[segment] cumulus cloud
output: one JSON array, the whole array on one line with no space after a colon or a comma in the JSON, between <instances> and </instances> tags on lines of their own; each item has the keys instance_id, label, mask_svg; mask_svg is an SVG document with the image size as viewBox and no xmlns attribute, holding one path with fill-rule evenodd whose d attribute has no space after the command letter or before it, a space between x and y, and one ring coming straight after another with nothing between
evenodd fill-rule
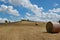
<instances>
[{"instance_id":1,"label":"cumulus cloud","mask_svg":"<svg viewBox=\"0 0 60 40\"><path fill-rule=\"evenodd\" d=\"M43 7L40 7L40 8L36 5L34 3L34 5L29 1L31 0L17 0L19 1L15 0L9 0L7 1L5 0L5 2L9 2L10 4L17 5L22 5L24 7L29 9L37 15L38 12L39 14L40 16L40 14L43 9ZM3 2L4 2L4 1L3 0Z\"/></svg>"},{"instance_id":2,"label":"cumulus cloud","mask_svg":"<svg viewBox=\"0 0 60 40\"><path fill-rule=\"evenodd\" d=\"M59 13L60 12L60 8L54 8L51 10L48 11L50 12L54 12Z\"/></svg>"},{"instance_id":3,"label":"cumulus cloud","mask_svg":"<svg viewBox=\"0 0 60 40\"><path fill-rule=\"evenodd\" d=\"M6 20L8 23L11 22L16 22L13 20L11 20L7 18L0 18L0 23L5 23Z\"/></svg>"},{"instance_id":4,"label":"cumulus cloud","mask_svg":"<svg viewBox=\"0 0 60 40\"><path fill-rule=\"evenodd\" d=\"M51 10L50 10L47 12L43 12L44 8L43 10L43 7L39 7L36 5L31 3L30 0L17 0L19 1L15 0L8 0L7 2L9 2L11 4L15 5L19 5L20 7L20 5L31 10L35 15L31 16L31 14L30 13L26 13L26 16L25 17L30 20L37 21L56 21L60 20L60 15L56 14L60 12L60 8L55 8ZM6 2L6 0L2 1L4 2L5 1ZM57 6L59 4L54 5ZM5 10L5 9L4 8L4 10Z\"/></svg>"},{"instance_id":5,"label":"cumulus cloud","mask_svg":"<svg viewBox=\"0 0 60 40\"><path fill-rule=\"evenodd\" d=\"M9 14L15 15L16 16L20 16L19 12L15 9L13 9L13 6L11 6L1 5L0 8L0 12L4 12L5 14L5 12Z\"/></svg>"},{"instance_id":6,"label":"cumulus cloud","mask_svg":"<svg viewBox=\"0 0 60 40\"><path fill-rule=\"evenodd\" d=\"M0 23L5 23L5 21L6 19L8 23L9 20L6 18L0 18Z\"/></svg>"},{"instance_id":7,"label":"cumulus cloud","mask_svg":"<svg viewBox=\"0 0 60 40\"><path fill-rule=\"evenodd\" d=\"M47 13L43 12L42 13L40 16L36 16L39 14L32 16L26 14L25 18L26 16L26 20L27 19L35 21L45 21L43 22L54 21L55 22L60 20L60 15L57 14L52 12L45 12Z\"/></svg>"}]
</instances>

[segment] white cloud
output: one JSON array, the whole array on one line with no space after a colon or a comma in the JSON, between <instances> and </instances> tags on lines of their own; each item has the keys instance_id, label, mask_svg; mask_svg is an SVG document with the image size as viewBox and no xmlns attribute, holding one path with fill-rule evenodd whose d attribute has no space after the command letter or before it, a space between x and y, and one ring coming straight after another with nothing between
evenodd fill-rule
<instances>
[{"instance_id":1,"label":"white cloud","mask_svg":"<svg viewBox=\"0 0 60 40\"><path fill-rule=\"evenodd\" d=\"M13 6L11 6L1 5L0 10L0 12L4 12L5 14L5 12L9 14L15 15L16 16L20 16L19 12L15 9L13 9Z\"/></svg>"},{"instance_id":2,"label":"white cloud","mask_svg":"<svg viewBox=\"0 0 60 40\"><path fill-rule=\"evenodd\" d=\"M0 18L0 23L5 23L6 20L8 23L11 22L16 22L13 20L11 20L7 18Z\"/></svg>"},{"instance_id":3,"label":"white cloud","mask_svg":"<svg viewBox=\"0 0 60 40\"><path fill-rule=\"evenodd\" d=\"M43 7L40 7L40 8L36 5L34 3L34 5L29 1L31 0L17 0L19 1L15 0L8 0L9 3L15 5L22 5L24 7L29 9L37 15L37 13L40 15L43 9ZM5 1L6 1L7 0L5 0Z\"/></svg>"},{"instance_id":4,"label":"white cloud","mask_svg":"<svg viewBox=\"0 0 60 40\"><path fill-rule=\"evenodd\" d=\"M34 5L29 1L31 0L24 0L26 1L22 0L17 0L19 1L15 0L10 0L9 2L12 4L17 5L21 5L26 8L30 9L35 15L36 16L32 16L28 13L26 13L27 16L26 17L31 20L38 21L57 21L57 18L59 20L60 15L59 15L53 12L60 12L60 8L55 9L51 10L49 10L51 11L46 13L42 11L44 10L43 7L40 7L40 8L36 5L34 3ZM57 4L56 5L57 7Z\"/></svg>"},{"instance_id":5,"label":"white cloud","mask_svg":"<svg viewBox=\"0 0 60 40\"><path fill-rule=\"evenodd\" d=\"M30 13L26 13L26 16L24 16L28 19L35 21L56 21L60 20L60 15L56 14L60 12L60 8L55 8L51 10L50 10L47 12L46 13L42 11L44 10L43 7L39 7L36 5L31 3L30 0L17 0L19 1L15 0L8 0L9 3L15 5L21 5L26 8L30 9L35 15L33 16L32 17ZM58 6L58 4L55 4L55 6ZM5 1L6 3L6 0Z\"/></svg>"},{"instance_id":6,"label":"white cloud","mask_svg":"<svg viewBox=\"0 0 60 40\"><path fill-rule=\"evenodd\" d=\"M56 13L60 12L60 8L55 8L51 10L48 11L51 12L58 12Z\"/></svg>"},{"instance_id":7,"label":"white cloud","mask_svg":"<svg viewBox=\"0 0 60 40\"><path fill-rule=\"evenodd\" d=\"M56 22L54 21L59 21L60 19L60 15L57 14L52 12L46 12L48 13L42 12L41 16L36 16L39 14L32 16L29 15L28 17L27 15L25 16L27 20L28 19L34 21L44 21L45 22L52 21Z\"/></svg>"},{"instance_id":8,"label":"white cloud","mask_svg":"<svg viewBox=\"0 0 60 40\"><path fill-rule=\"evenodd\" d=\"M0 23L4 23L5 22L1 19L3 18L0 18Z\"/></svg>"},{"instance_id":9,"label":"white cloud","mask_svg":"<svg viewBox=\"0 0 60 40\"><path fill-rule=\"evenodd\" d=\"M10 21L6 18L0 18L0 23L5 23L5 21L6 19L8 23Z\"/></svg>"},{"instance_id":10,"label":"white cloud","mask_svg":"<svg viewBox=\"0 0 60 40\"><path fill-rule=\"evenodd\" d=\"M31 14L30 13L26 13L27 16L31 16Z\"/></svg>"}]
</instances>

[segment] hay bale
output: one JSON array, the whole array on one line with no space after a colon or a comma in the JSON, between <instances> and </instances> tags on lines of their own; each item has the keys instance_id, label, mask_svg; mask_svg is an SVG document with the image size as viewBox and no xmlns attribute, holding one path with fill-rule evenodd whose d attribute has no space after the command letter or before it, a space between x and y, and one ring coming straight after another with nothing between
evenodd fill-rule
<instances>
[{"instance_id":1,"label":"hay bale","mask_svg":"<svg viewBox=\"0 0 60 40\"><path fill-rule=\"evenodd\" d=\"M46 25L46 28L47 32L51 33L53 28L53 24L50 22L49 21Z\"/></svg>"},{"instance_id":2,"label":"hay bale","mask_svg":"<svg viewBox=\"0 0 60 40\"><path fill-rule=\"evenodd\" d=\"M35 22L35 25L38 26L38 23Z\"/></svg>"},{"instance_id":3,"label":"hay bale","mask_svg":"<svg viewBox=\"0 0 60 40\"><path fill-rule=\"evenodd\" d=\"M60 24L55 22L49 22L46 24L46 28L47 32L51 33L55 33L60 32Z\"/></svg>"},{"instance_id":4,"label":"hay bale","mask_svg":"<svg viewBox=\"0 0 60 40\"><path fill-rule=\"evenodd\" d=\"M38 26L37 22L35 25Z\"/></svg>"}]
</instances>

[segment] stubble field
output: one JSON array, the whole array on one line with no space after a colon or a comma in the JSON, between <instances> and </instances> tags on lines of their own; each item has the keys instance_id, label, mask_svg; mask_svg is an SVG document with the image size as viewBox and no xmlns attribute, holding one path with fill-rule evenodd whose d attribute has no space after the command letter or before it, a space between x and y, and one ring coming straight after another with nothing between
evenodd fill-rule
<instances>
[{"instance_id":1,"label":"stubble field","mask_svg":"<svg viewBox=\"0 0 60 40\"><path fill-rule=\"evenodd\" d=\"M46 23L42 22L38 22L37 21L38 25L36 25L36 22L30 22L24 21L22 22L11 23L1 24L0 25L0 40L60 40L60 33L47 33L46 30Z\"/></svg>"}]
</instances>

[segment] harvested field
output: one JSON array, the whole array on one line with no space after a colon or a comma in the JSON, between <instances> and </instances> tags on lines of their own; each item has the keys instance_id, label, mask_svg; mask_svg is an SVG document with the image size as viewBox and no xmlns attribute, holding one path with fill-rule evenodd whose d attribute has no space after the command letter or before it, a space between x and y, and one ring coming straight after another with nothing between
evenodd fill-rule
<instances>
[{"instance_id":1,"label":"harvested field","mask_svg":"<svg viewBox=\"0 0 60 40\"><path fill-rule=\"evenodd\" d=\"M38 22L38 25L36 27L35 23L37 22L16 22L18 23L14 23L4 24L0 24L0 40L60 40L60 33L47 33L46 30L46 26L45 28L46 24L47 23L42 22Z\"/></svg>"}]
</instances>

